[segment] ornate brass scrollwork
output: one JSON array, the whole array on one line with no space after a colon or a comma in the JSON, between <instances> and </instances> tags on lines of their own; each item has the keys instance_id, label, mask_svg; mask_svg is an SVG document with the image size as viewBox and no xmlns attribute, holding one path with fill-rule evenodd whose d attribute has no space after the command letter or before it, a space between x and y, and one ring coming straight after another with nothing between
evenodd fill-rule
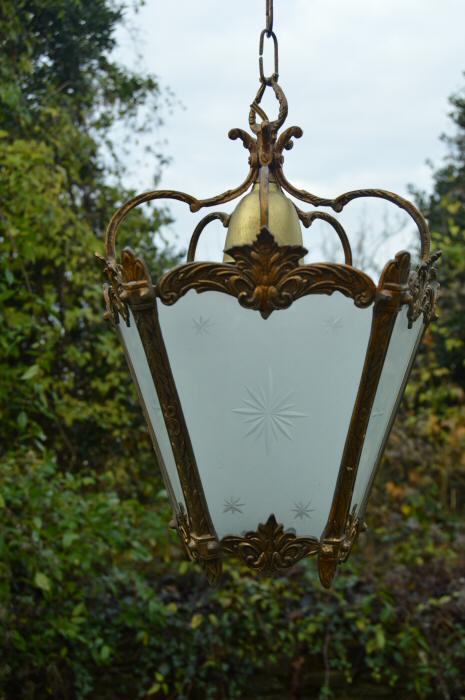
<instances>
[{"instance_id":1,"label":"ornate brass scrollwork","mask_svg":"<svg viewBox=\"0 0 465 700\"><path fill-rule=\"evenodd\" d=\"M234 263L189 263L178 267L163 276L156 287L157 294L165 304L171 305L193 288L196 292L219 291L235 296L242 306L259 311L263 318L268 318L273 311L288 308L296 299L311 294L330 294L337 291L353 299L358 307L367 307L373 302L376 290L374 283L366 274L350 266L321 263L300 266L300 259L308 252L302 246L278 246L271 232L263 226L253 245L236 246L225 252L234 259Z\"/></svg>"},{"instance_id":2,"label":"ornate brass scrollwork","mask_svg":"<svg viewBox=\"0 0 465 700\"><path fill-rule=\"evenodd\" d=\"M222 573L222 564L219 555L219 544L217 538L213 535L197 536L192 530L189 519L182 505L183 504L179 504L179 511L176 515L175 520L175 526L188 554L189 558L199 564L206 573L208 581L213 585L219 581Z\"/></svg>"},{"instance_id":3,"label":"ornate brass scrollwork","mask_svg":"<svg viewBox=\"0 0 465 700\"><path fill-rule=\"evenodd\" d=\"M266 523L258 525L257 531L247 532L243 537L233 536L224 537L221 541L221 546L224 551L240 557L250 568L262 574L276 574L287 570L303 558L317 552L319 548L319 543L317 539L309 537L299 537L291 531L285 531L283 526L277 522L274 515L270 515Z\"/></svg>"}]
</instances>

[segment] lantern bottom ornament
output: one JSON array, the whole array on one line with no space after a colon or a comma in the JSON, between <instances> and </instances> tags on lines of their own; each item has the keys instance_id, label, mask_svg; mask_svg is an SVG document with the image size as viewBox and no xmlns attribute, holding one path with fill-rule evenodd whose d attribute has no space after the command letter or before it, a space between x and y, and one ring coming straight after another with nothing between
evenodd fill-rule
<instances>
[{"instance_id":1,"label":"lantern bottom ornament","mask_svg":"<svg viewBox=\"0 0 465 700\"><path fill-rule=\"evenodd\" d=\"M219 580L224 555L236 556L252 570L264 575L281 574L305 557L317 555L321 583L329 588L340 563L346 561L363 523L368 497L424 330L433 317L438 287L435 265L440 253L430 254L430 237L426 221L413 204L390 192L377 189L353 190L331 200L294 187L283 174L283 154L303 132L296 126L279 133L289 110L276 73L263 79L248 118L252 134L233 128L229 138L240 140L249 152L249 173L240 187L203 201L182 192L162 190L145 193L130 200L115 213L107 229L105 267L110 283L105 285L106 315L117 327L146 418L157 459L174 509L174 524L190 557L204 568L211 583ZM145 263L127 248L117 260L115 245L118 229L132 209L150 200L173 199L186 203L192 212L232 201L251 189L232 214L216 210L200 221L192 236L186 261L153 283ZM419 231L421 262L411 272L409 252L402 251L386 264L378 282L353 265L350 241L336 214L361 196L386 200L408 213ZM325 262L306 264L300 224L308 229L316 219L325 222L338 237L344 253L344 264ZM224 262L196 262L196 245L206 226L217 220L228 230ZM279 104L279 117L271 122L259 104L270 86ZM293 199L312 205L310 213L301 210Z\"/></svg>"}]
</instances>

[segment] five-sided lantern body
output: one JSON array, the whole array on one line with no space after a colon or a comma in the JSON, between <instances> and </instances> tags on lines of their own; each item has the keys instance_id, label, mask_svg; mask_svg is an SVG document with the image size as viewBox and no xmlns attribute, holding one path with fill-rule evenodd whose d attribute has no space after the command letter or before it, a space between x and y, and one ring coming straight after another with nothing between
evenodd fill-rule
<instances>
[{"instance_id":1,"label":"five-sided lantern body","mask_svg":"<svg viewBox=\"0 0 465 700\"><path fill-rule=\"evenodd\" d=\"M256 125L254 105L249 120L256 138L238 129L229 133L232 139L240 138L250 152L250 172L241 187L204 201L179 192L156 191L134 198L115 213L107 233L106 269L112 283L105 288L108 315L116 323L152 438L158 462L172 502L176 526L190 556L204 567L211 581L218 580L224 554L239 556L251 569L267 574L286 570L305 556L317 554L321 582L329 587L339 563L345 560L361 527L369 493L425 326L433 316L437 287L434 264L439 254L429 256L429 233L423 217L410 202L383 190L358 190L329 201L293 187L282 174L283 153L302 132L294 126L277 136L287 113L287 102L276 82L271 83L280 104L280 119ZM252 186L251 192L241 201L232 216L219 211L205 217L194 231L187 261L153 283L143 262L127 249L116 259L115 240L118 227L135 205L161 198L184 200L193 211L233 200ZM352 200L362 196L384 198L408 212L419 228L422 260L415 272L410 270L410 255L404 251L387 263L378 282L353 266L349 240L337 218L317 208L305 214L284 193L302 201L338 212ZM345 253L345 264L319 263L305 265L299 220L308 228L316 218L325 221L339 237ZM228 228L224 262L195 262L196 244L206 224L218 219Z\"/></svg>"}]
</instances>

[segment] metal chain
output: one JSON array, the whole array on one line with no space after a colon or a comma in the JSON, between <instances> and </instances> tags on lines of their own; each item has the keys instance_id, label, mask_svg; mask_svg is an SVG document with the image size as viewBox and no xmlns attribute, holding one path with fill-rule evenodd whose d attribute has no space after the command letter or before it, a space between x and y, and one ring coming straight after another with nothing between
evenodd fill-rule
<instances>
[{"instance_id":1,"label":"metal chain","mask_svg":"<svg viewBox=\"0 0 465 700\"><path fill-rule=\"evenodd\" d=\"M273 31L273 20L274 16L273 9L273 0L266 0L266 27L268 39L270 37Z\"/></svg>"},{"instance_id":2,"label":"metal chain","mask_svg":"<svg viewBox=\"0 0 465 700\"><path fill-rule=\"evenodd\" d=\"M266 28L260 33L259 50L259 68L260 80L262 84L269 86L271 85L273 81L277 81L279 76L279 65L278 42L276 35L273 30L274 11L273 8L273 0L266 0ZM272 38L274 53L274 70L272 74L268 76L265 75L264 70L264 52L265 38Z\"/></svg>"}]
</instances>

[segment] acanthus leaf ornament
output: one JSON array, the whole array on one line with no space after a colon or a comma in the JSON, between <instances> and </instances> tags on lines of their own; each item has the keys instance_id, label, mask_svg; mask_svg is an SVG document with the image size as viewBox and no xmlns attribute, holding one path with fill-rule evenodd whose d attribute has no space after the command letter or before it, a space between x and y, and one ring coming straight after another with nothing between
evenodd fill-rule
<instances>
[{"instance_id":1,"label":"acanthus leaf ornament","mask_svg":"<svg viewBox=\"0 0 465 700\"><path fill-rule=\"evenodd\" d=\"M128 302L130 298L134 303L144 303L155 297L149 272L144 261L140 258L129 248L122 250L121 265L114 260L106 260L96 253L97 259L105 265L105 271L110 281L104 288L104 296L106 304L105 318L118 325L120 315L128 326L129 324Z\"/></svg>"},{"instance_id":2,"label":"acanthus leaf ornament","mask_svg":"<svg viewBox=\"0 0 465 700\"><path fill-rule=\"evenodd\" d=\"M283 525L277 522L275 517L272 513L265 524L259 524L257 531L246 532L242 537L234 536L225 537L221 541L221 546L224 551L239 557L253 570L261 574L267 575L278 574L287 570L303 558L317 552L320 544L316 538L306 537L299 537L293 532L284 530Z\"/></svg>"},{"instance_id":3,"label":"acanthus leaf ornament","mask_svg":"<svg viewBox=\"0 0 465 700\"><path fill-rule=\"evenodd\" d=\"M331 294L337 291L353 299L358 307L367 307L374 301L376 287L368 275L348 265L319 263L301 266L300 261L308 251L299 246L279 246L267 227L263 227L253 244L234 247L224 251L234 259L234 263L187 263L165 274L158 282L156 292L164 304L171 305L193 288L198 293L208 291L221 291L237 298L239 303L246 308L257 310L265 320L273 311L286 309L296 300L309 294Z\"/></svg>"}]
</instances>

